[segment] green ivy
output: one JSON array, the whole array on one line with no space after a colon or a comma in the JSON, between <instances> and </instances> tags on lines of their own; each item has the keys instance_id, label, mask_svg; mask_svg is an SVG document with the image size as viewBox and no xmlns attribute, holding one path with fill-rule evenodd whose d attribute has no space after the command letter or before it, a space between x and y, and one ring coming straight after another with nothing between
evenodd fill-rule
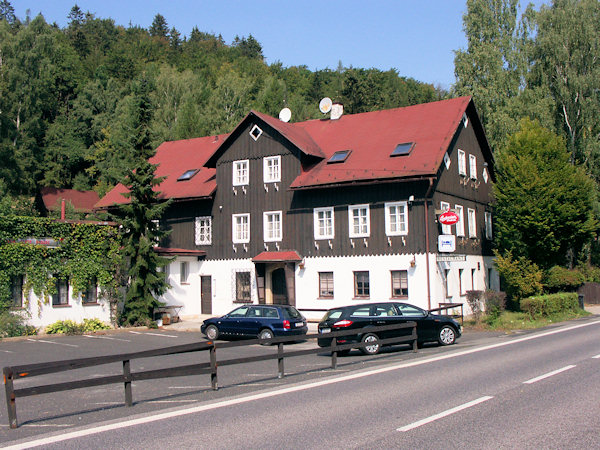
<instances>
[{"instance_id":1,"label":"green ivy","mask_svg":"<svg viewBox=\"0 0 600 450\"><path fill-rule=\"evenodd\" d=\"M75 294L83 292L94 279L102 291L114 292L119 288L117 272L121 266L121 258L119 250L121 246L120 236L116 227L110 223L68 222L47 218L0 215L0 311L8 309L11 303L11 280L13 276L23 275L25 280L23 291L26 297L25 302L29 301L28 294L32 290L42 302L48 303L51 294L55 293L55 285L53 277L67 279ZM17 241L26 238L52 238L60 243L56 249Z\"/></svg>"}]
</instances>

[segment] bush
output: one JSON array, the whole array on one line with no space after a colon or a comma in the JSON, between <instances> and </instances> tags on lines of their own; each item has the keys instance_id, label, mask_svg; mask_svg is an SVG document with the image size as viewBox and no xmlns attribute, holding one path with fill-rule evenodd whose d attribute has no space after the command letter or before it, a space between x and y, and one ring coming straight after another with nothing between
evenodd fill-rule
<instances>
[{"instance_id":1,"label":"bush","mask_svg":"<svg viewBox=\"0 0 600 450\"><path fill-rule=\"evenodd\" d=\"M33 335L37 334L37 328L30 325L23 324L23 318L9 311L0 312L0 338Z\"/></svg>"},{"instance_id":2,"label":"bush","mask_svg":"<svg viewBox=\"0 0 600 450\"><path fill-rule=\"evenodd\" d=\"M545 277L544 284L549 293L564 292L574 292L585 283L586 279L585 275L579 269L569 269L559 266L553 266L547 273Z\"/></svg>"},{"instance_id":3,"label":"bush","mask_svg":"<svg viewBox=\"0 0 600 450\"><path fill-rule=\"evenodd\" d=\"M488 323L495 321L506 308L506 295L504 292L500 292L492 290L487 290L484 295L484 299L485 311L488 317L487 318Z\"/></svg>"},{"instance_id":4,"label":"bush","mask_svg":"<svg viewBox=\"0 0 600 450\"><path fill-rule=\"evenodd\" d=\"M476 322L480 321L482 310L482 303L483 291L477 290L470 290L466 291L466 295L467 303L471 311Z\"/></svg>"},{"instance_id":5,"label":"bush","mask_svg":"<svg viewBox=\"0 0 600 450\"><path fill-rule=\"evenodd\" d=\"M67 334L69 335L82 334L83 330L82 325L78 324L71 320L60 320L50 325L45 328L45 332L48 334Z\"/></svg>"},{"instance_id":6,"label":"bush","mask_svg":"<svg viewBox=\"0 0 600 450\"><path fill-rule=\"evenodd\" d=\"M522 311L527 312L532 320L544 316L549 316L560 313L579 310L578 293L559 293L541 296L531 297L521 300L520 305Z\"/></svg>"},{"instance_id":7,"label":"bush","mask_svg":"<svg viewBox=\"0 0 600 450\"><path fill-rule=\"evenodd\" d=\"M520 299L535 295L540 295L543 291L543 287L542 283L543 273L538 266L525 258L517 259L513 259L512 255L510 252L505 255L501 255L497 253L495 263L499 273L505 284L505 289L508 299L512 301L515 306L519 304Z\"/></svg>"},{"instance_id":8,"label":"bush","mask_svg":"<svg viewBox=\"0 0 600 450\"><path fill-rule=\"evenodd\" d=\"M92 319L84 319L82 327L82 331L85 332L92 332L100 330L104 330L111 329L111 326L103 322L96 318Z\"/></svg>"}]
</instances>

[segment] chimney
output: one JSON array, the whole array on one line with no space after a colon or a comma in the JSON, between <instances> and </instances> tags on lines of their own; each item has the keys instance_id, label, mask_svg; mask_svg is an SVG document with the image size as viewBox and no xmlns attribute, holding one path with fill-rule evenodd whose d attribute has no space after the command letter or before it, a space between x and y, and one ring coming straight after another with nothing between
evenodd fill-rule
<instances>
[{"instance_id":1,"label":"chimney","mask_svg":"<svg viewBox=\"0 0 600 450\"><path fill-rule=\"evenodd\" d=\"M336 120L340 118L343 114L343 105L340 103L333 103L331 110L331 114L330 116L331 120Z\"/></svg>"}]
</instances>

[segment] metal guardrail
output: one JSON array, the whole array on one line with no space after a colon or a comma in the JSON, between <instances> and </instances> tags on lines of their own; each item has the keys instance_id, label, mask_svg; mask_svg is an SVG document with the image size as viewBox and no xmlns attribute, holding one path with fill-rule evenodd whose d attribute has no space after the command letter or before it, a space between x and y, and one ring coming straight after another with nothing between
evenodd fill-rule
<instances>
[{"instance_id":1,"label":"metal guardrail","mask_svg":"<svg viewBox=\"0 0 600 450\"><path fill-rule=\"evenodd\" d=\"M132 382L136 381L203 374L210 374L212 390L218 390L218 367L276 359L278 360L278 378L284 378L284 358L327 352L331 352L332 369L336 369L338 352L373 345L374 343L337 344L337 338L358 335L368 332L378 332L406 328L413 328L410 335L377 340L380 345L412 343L413 351L417 351L416 322L406 323L331 332L325 335L317 333L313 334L278 337L270 339L253 339L240 341L222 342L207 341L138 352L15 366L8 366L3 368L7 409L10 428L17 428L16 398L117 383L123 383L126 407L133 406ZM15 382L37 376L102 365L122 361L123 374L102 377L19 388L15 388ZM131 360L201 351L209 351L210 362L135 372L131 371ZM255 344L278 344L277 353L217 361L217 349L254 345ZM283 343L322 338L332 338L331 346L284 352Z\"/></svg>"}]
</instances>

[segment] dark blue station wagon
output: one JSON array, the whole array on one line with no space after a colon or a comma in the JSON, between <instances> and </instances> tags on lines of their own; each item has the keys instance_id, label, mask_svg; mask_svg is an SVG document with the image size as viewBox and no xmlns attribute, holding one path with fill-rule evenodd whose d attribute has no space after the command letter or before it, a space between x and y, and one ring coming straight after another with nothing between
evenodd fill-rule
<instances>
[{"instance_id":1,"label":"dark blue station wagon","mask_svg":"<svg viewBox=\"0 0 600 450\"><path fill-rule=\"evenodd\" d=\"M307 322L303 315L294 307L287 305L245 305L237 308L222 317L216 317L205 320L200 329L210 341L219 338L252 338L269 339L274 337L285 336L305 335L308 331Z\"/></svg>"}]
</instances>

